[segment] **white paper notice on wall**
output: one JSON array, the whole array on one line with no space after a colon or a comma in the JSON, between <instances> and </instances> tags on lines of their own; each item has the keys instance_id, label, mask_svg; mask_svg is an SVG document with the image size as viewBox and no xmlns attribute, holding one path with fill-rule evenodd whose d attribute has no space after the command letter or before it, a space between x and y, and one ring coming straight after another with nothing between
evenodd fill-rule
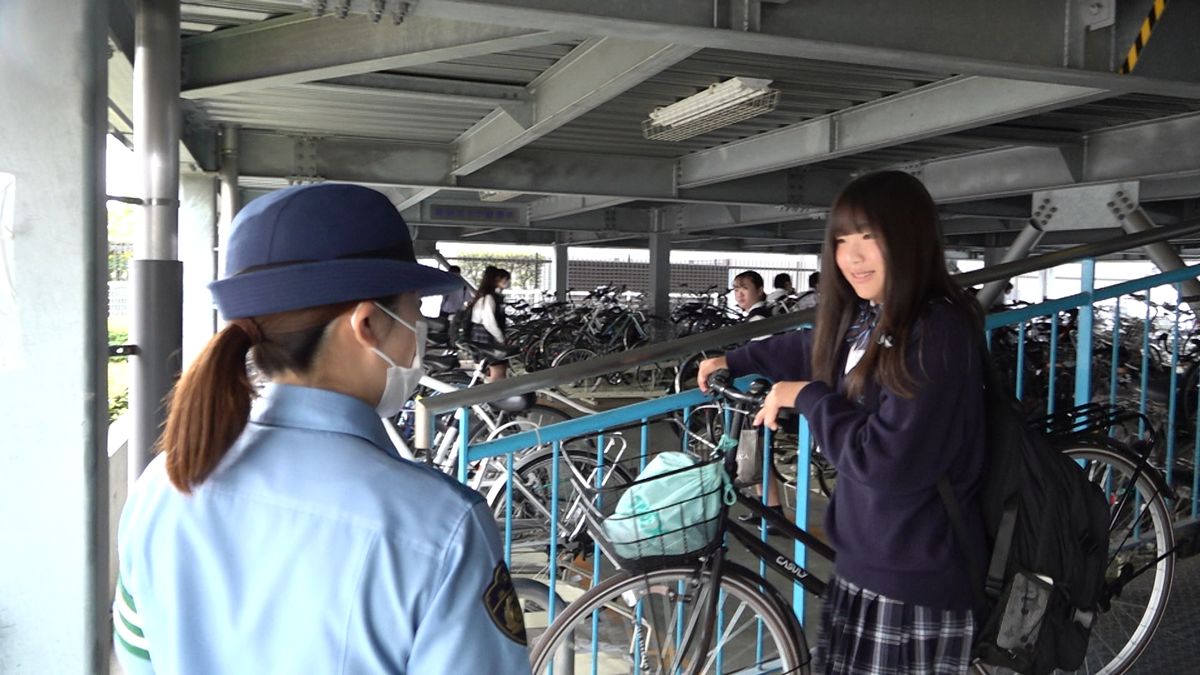
<instances>
[{"instance_id":1,"label":"white paper notice on wall","mask_svg":"<svg viewBox=\"0 0 1200 675\"><path fill-rule=\"evenodd\" d=\"M16 175L0 172L0 372L17 369L20 365L22 352L21 341L20 319L18 308L15 273L15 243Z\"/></svg>"}]
</instances>

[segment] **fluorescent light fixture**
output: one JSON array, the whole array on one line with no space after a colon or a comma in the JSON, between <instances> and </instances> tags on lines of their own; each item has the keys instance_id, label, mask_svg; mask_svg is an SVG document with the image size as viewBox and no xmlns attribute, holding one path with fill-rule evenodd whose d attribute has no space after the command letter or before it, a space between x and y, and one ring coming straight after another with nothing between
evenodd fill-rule
<instances>
[{"instance_id":1,"label":"fluorescent light fixture","mask_svg":"<svg viewBox=\"0 0 1200 675\"><path fill-rule=\"evenodd\" d=\"M730 125L775 109L780 91L769 88L772 80L746 77L735 77L726 81L712 85L703 91L672 104L653 110L643 125L644 136L649 139L675 141L680 140Z\"/></svg>"},{"instance_id":2,"label":"fluorescent light fixture","mask_svg":"<svg viewBox=\"0 0 1200 675\"><path fill-rule=\"evenodd\" d=\"M479 197L481 201L496 202L501 202L509 200L522 194L523 193L512 191L487 190L483 191L479 191Z\"/></svg>"}]
</instances>

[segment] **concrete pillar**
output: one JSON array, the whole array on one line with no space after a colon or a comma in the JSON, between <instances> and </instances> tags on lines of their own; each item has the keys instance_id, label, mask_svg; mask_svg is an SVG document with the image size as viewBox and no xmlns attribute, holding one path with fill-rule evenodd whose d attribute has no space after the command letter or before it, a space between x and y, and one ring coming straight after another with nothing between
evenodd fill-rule
<instances>
[{"instance_id":1,"label":"concrete pillar","mask_svg":"<svg viewBox=\"0 0 1200 675\"><path fill-rule=\"evenodd\" d=\"M1004 253L999 261L1001 263L1011 262L1025 257L1044 235L1043 231L1034 221L1030 220L1011 245ZM976 297L984 308L990 308L1003 295L1004 289L1009 280L1005 279L986 284ZM992 263L985 263L988 267Z\"/></svg>"},{"instance_id":2,"label":"concrete pillar","mask_svg":"<svg viewBox=\"0 0 1200 675\"><path fill-rule=\"evenodd\" d=\"M218 222L217 192L218 178L199 172L181 175L180 194L180 254L183 270L182 361L187 364L198 354L217 329L217 314L207 285L217 276Z\"/></svg>"},{"instance_id":3,"label":"concrete pillar","mask_svg":"<svg viewBox=\"0 0 1200 675\"><path fill-rule=\"evenodd\" d=\"M111 638L108 586L107 425L106 366L107 254L104 173L104 136L107 126L107 3L88 0L3 0L0 9L0 229L0 503L0 673L107 673Z\"/></svg>"},{"instance_id":4,"label":"concrete pillar","mask_svg":"<svg viewBox=\"0 0 1200 675\"><path fill-rule=\"evenodd\" d=\"M131 358L130 412L132 416L128 461L130 483L134 482L153 457L153 449L165 419L165 400L181 368L182 328L182 266L178 259L179 147L181 120L179 102L180 80L180 3L175 0L137 0L135 7L134 116L135 150L143 177L143 220L134 240L134 258L130 266L132 305L131 342L137 346L137 355Z\"/></svg>"},{"instance_id":5,"label":"concrete pillar","mask_svg":"<svg viewBox=\"0 0 1200 675\"><path fill-rule=\"evenodd\" d=\"M649 306L649 312L653 315L666 318L670 315L669 297L670 287L670 268L671 238L669 234L655 233L650 235L649 248L649 290L648 294Z\"/></svg>"},{"instance_id":6,"label":"concrete pillar","mask_svg":"<svg viewBox=\"0 0 1200 675\"><path fill-rule=\"evenodd\" d=\"M553 271L553 285L556 300L563 301L567 299L568 285L569 253L569 244L555 244L554 248Z\"/></svg>"}]
</instances>

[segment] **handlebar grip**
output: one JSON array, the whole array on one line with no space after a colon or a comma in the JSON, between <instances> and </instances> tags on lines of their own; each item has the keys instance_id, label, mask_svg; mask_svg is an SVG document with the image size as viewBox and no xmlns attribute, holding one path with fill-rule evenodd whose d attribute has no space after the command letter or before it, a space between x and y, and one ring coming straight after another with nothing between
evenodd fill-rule
<instances>
[{"instance_id":1,"label":"handlebar grip","mask_svg":"<svg viewBox=\"0 0 1200 675\"><path fill-rule=\"evenodd\" d=\"M723 395L725 390L729 386L730 374L729 369L719 369L709 374L707 380L707 384L709 388Z\"/></svg>"},{"instance_id":2,"label":"handlebar grip","mask_svg":"<svg viewBox=\"0 0 1200 675\"><path fill-rule=\"evenodd\" d=\"M770 389L770 383L762 379L756 379L750 386L747 392L740 391L730 383L731 375L727 369L721 369L711 373L707 380L708 386L711 391L732 401L755 406L760 405Z\"/></svg>"}]
</instances>

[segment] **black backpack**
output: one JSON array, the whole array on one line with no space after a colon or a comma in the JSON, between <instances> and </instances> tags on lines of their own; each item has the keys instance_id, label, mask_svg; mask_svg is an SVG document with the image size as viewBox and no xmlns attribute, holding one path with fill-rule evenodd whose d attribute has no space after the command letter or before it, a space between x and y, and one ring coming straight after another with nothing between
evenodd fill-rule
<instances>
[{"instance_id":1,"label":"black backpack","mask_svg":"<svg viewBox=\"0 0 1200 675\"><path fill-rule=\"evenodd\" d=\"M986 578L977 589L977 604L986 608L979 621L972 655L981 662L1031 675L1079 669L1086 654L1091 628L1099 610L1108 558L1109 509L1103 491L1087 479L1079 464L1053 449L1041 432L1028 424L1021 404L1008 392L986 352L984 357L987 452L980 493L980 503L991 553ZM937 484L962 550L967 551L964 522L946 477Z\"/></svg>"}]
</instances>

